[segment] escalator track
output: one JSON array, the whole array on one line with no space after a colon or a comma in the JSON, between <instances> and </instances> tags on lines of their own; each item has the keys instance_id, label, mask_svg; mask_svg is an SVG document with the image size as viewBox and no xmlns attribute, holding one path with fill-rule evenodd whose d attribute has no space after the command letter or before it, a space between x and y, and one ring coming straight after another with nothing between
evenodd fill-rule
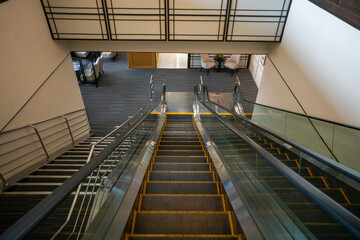
<instances>
[{"instance_id":1,"label":"escalator track","mask_svg":"<svg viewBox=\"0 0 360 240\"><path fill-rule=\"evenodd\" d=\"M250 176L256 176L256 180L252 181L254 185L258 183L262 185L269 186L271 195L286 205L285 209L289 216L295 215L314 236L317 239L356 239L353 235L349 234L340 223L320 208L316 203L309 201L308 197L284 177L267 162L256 154L252 153L252 149L236 134L225 125L217 123L209 116L207 121L204 115L202 118L207 133L223 154L224 160L228 161L233 172ZM332 175L298 155L266 136L256 131L254 126L249 128L249 124L245 124L231 113L219 113L218 117L233 125L248 137L281 162L351 213L358 217L360 214L360 198L358 190L346 184ZM219 132L223 133L219 136Z\"/></svg>"},{"instance_id":2,"label":"escalator track","mask_svg":"<svg viewBox=\"0 0 360 240\"><path fill-rule=\"evenodd\" d=\"M244 239L241 229L229 204L227 198L202 141L198 134L191 115L167 114L167 120L148 170L145 176L135 209L132 216L130 232L125 235L126 239L224 239L229 240Z\"/></svg>"}]
</instances>

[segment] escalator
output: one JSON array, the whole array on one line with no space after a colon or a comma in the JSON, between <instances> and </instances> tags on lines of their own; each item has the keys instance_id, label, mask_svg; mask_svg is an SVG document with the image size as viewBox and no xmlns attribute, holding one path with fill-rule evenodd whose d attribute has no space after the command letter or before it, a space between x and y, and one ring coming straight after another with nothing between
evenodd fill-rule
<instances>
[{"instance_id":1,"label":"escalator","mask_svg":"<svg viewBox=\"0 0 360 240\"><path fill-rule=\"evenodd\" d=\"M167 120L156 151L147 171L138 203L133 214L130 234L126 234L126 239L182 239L186 238L197 239L224 239L228 240L242 239L239 227L233 212L229 208L227 200L211 162L193 124L192 115L167 115Z\"/></svg>"},{"instance_id":2,"label":"escalator","mask_svg":"<svg viewBox=\"0 0 360 240\"><path fill-rule=\"evenodd\" d=\"M255 182L268 187L267 194L274 196L278 202L284 202L283 208L287 209L288 215L295 215L313 235L317 239L353 239L353 235L348 235L341 224L327 213L318 207L316 203L309 201L307 194L301 191L282 175L279 175L279 171L257 154L255 154L249 146L236 132L242 134L245 139L248 138L277 159L289 169L290 169L348 211L349 216L356 220L358 225L360 214L359 174L350 170L347 176L346 171L337 171L309 156L305 152L301 152L284 142L270 131L262 128L248 120L245 120L234 113L215 103L208 100L208 96L203 98L207 100L202 102L204 112L208 114L201 116L204 127L207 133L222 154L225 161L227 161L234 174L242 174L250 178L256 176L257 180ZM340 168L348 169L342 165Z\"/></svg>"},{"instance_id":3,"label":"escalator","mask_svg":"<svg viewBox=\"0 0 360 240\"><path fill-rule=\"evenodd\" d=\"M359 174L339 165L327 163L322 157L286 144L272 134L214 103L199 96L196 87L194 93L193 113L180 112L176 113L168 113L163 86L162 98L148 113L143 115L122 135L115 138L113 142L34 207L1 235L0 239L147 239L190 239L194 240L207 239L257 239L360 239L359 200ZM101 171L112 159L116 162L110 171ZM124 151L118 151L126 142L130 143Z\"/></svg>"}]
</instances>

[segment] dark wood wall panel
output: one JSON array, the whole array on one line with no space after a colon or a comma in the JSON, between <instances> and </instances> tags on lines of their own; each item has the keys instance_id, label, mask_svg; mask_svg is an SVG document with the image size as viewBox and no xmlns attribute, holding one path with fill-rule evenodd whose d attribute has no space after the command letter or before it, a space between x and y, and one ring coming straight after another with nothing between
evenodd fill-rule
<instances>
[{"instance_id":1,"label":"dark wood wall panel","mask_svg":"<svg viewBox=\"0 0 360 240\"><path fill-rule=\"evenodd\" d=\"M347 23L360 30L360 0L308 0L313 3L334 15Z\"/></svg>"}]
</instances>

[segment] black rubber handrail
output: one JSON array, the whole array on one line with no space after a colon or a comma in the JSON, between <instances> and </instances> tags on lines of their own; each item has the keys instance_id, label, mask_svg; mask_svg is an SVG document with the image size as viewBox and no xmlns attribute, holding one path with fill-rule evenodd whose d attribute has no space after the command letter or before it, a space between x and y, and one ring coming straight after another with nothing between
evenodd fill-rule
<instances>
[{"instance_id":1,"label":"black rubber handrail","mask_svg":"<svg viewBox=\"0 0 360 240\"><path fill-rule=\"evenodd\" d=\"M274 107L262 104L253 102L246 99L243 96L240 89L240 84L238 83L236 83L234 89L234 94L236 94L236 90L238 89L238 92L242 100L248 103L261 106L268 108L274 109L280 111L289 113L307 118L308 118L324 122L352 129L360 131L360 128L355 126L350 125L329 120L321 118L303 114L299 113Z\"/></svg>"},{"instance_id":2,"label":"black rubber handrail","mask_svg":"<svg viewBox=\"0 0 360 240\"><path fill-rule=\"evenodd\" d=\"M60 186L54 190L55 191L45 198L33 208L10 227L0 236L0 240L10 240L8 239L17 240L22 239L40 224L59 204L81 184L91 173L120 143L124 141L127 137L159 104L165 104L165 97L161 97L163 101L159 101L148 113L141 117L130 127L127 130L123 135L118 137L95 157L93 157L89 163L82 167ZM166 87L164 83L162 93L165 96Z\"/></svg>"},{"instance_id":3,"label":"black rubber handrail","mask_svg":"<svg viewBox=\"0 0 360 240\"><path fill-rule=\"evenodd\" d=\"M300 190L308 197L317 204L325 211L329 214L337 221L341 224L350 232L358 238L360 238L360 219L336 202L295 172L289 168L283 163L242 132L229 122L225 120L209 107L202 101L200 100L203 106L211 113L222 123L227 127L234 133L243 140L258 154L280 173ZM195 90L197 95L197 86L195 86Z\"/></svg>"},{"instance_id":4,"label":"black rubber handrail","mask_svg":"<svg viewBox=\"0 0 360 240\"><path fill-rule=\"evenodd\" d=\"M300 151L304 153L326 165L334 169L359 183L360 183L360 173L352 169L332 160L307 147L301 145L283 137L272 131L252 121L245 117L238 114L233 111L226 109L222 106L212 101L208 100L208 101L217 106L239 118L245 122L250 124L256 128L260 129L280 140L290 145ZM208 94L206 85L205 87L204 85L204 95Z\"/></svg>"}]
</instances>

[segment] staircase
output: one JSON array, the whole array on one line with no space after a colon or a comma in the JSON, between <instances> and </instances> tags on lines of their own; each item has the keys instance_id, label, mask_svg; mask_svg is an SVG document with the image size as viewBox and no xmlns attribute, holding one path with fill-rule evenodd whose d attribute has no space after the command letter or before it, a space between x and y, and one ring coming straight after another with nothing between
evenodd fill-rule
<instances>
[{"instance_id":1,"label":"staircase","mask_svg":"<svg viewBox=\"0 0 360 240\"><path fill-rule=\"evenodd\" d=\"M90 148L90 144L101 139L101 137L91 137L82 141L75 146L52 161L44 165L27 176L15 183L10 185L1 192L0 197L0 233L1 233L14 223L27 212L43 199L50 194L59 186L68 179L83 166L86 164ZM98 154L98 153L112 142L115 139L110 137L95 147L94 155ZM66 207L60 216L59 214L57 221L63 223L69 211ZM71 205L73 196L66 200L64 204L67 205ZM46 238L46 235L38 237Z\"/></svg>"},{"instance_id":2,"label":"staircase","mask_svg":"<svg viewBox=\"0 0 360 240\"><path fill-rule=\"evenodd\" d=\"M244 239L241 229L232 210L210 159L194 125L191 114L187 115L167 114L166 124L145 177L139 198L131 219L130 233L125 235L125 239L143 240L158 239L220 239L227 240Z\"/></svg>"}]
</instances>

